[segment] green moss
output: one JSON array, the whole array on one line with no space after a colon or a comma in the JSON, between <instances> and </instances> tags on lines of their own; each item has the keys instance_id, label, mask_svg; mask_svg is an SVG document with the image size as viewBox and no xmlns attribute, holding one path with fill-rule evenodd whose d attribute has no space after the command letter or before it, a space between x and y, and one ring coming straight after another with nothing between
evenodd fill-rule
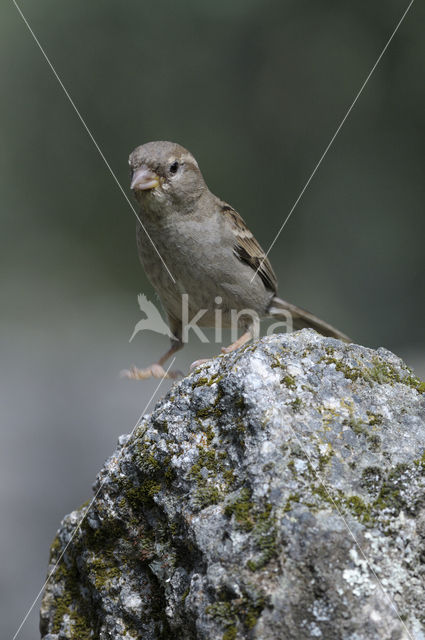
<instances>
[{"instance_id":1,"label":"green moss","mask_svg":"<svg viewBox=\"0 0 425 640\"><path fill-rule=\"evenodd\" d=\"M227 455L224 451L217 452L213 449L207 449L199 445L197 448L198 450L198 459L196 463L192 465L190 472L190 476L197 481L198 486L205 486L206 480L202 474L202 469L204 468L208 470L208 479L215 479L220 474L221 474L228 490L235 480L234 470L226 465L227 459Z\"/></svg>"},{"instance_id":2,"label":"green moss","mask_svg":"<svg viewBox=\"0 0 425 640\"><path fill-rule=\"evenodd\" d=\"M140 465L139 463L140 468L146 471L154 471L159 469L161 465L158 459L156 459L152 452L148 452L150 453L144 452L140 457Z\"/></svg>"},{"instance_id":3,"label":"green moss","mask_svg":"<svg viewBox=\"0 0 425 640\"><path fill-rule=\"evenodd\" d=\"M254 606L249 606L247 610L246 614L244 618L244 626L249 630L253 628L256 624L264 606L263 602Z\"/></svg>"},{"instance_id":4,"label":"green moss","mask_svg":"<svg viewBox=\"0 0 425 640\"><path fill-rule=\"evenodd\" d=\"M348 422L349 425L353 431L356 435L363 435L367 436L369 433L368 429L362 421L361 419L357 419L352 416Z\"/></svg>"},{"instance_id":5,"label":"green moss","mask_svg":"<svg viewBox=\"0 0 425 640\"><path fill-rule=\"evenodd\" d=\"M215 619L220 621L223 626L230 626L235 623L236 615L234 610L230 601L226 599L225 600L221 594L221 599L206 607L206 613Z\"/></svg>"},{"instance_id":6,"label":"green moss","mask_svg":"<svg viewBox=\"0 0 425 640\"><path fill-rule=\"evenodd\" d=\"M125 500L135 512L139 511L141 506L154 503L153 498L163 487L170 487L175 478L175 472L171 464L172 455L165 455L157 450L155 444L149 441L142 440L135 443L133 459L138 468L140 473L139 480L139 485L136 485L125 477L121 476L117 479L118 486L122 493ZM120 503L121 509L125 510L125 504L122 497Z\"/></svg>"},{"instance_id":7,"label":"green moss","mask_svg":"<svg viewBox=\"0 0 425 640\"><path fill-rule=\"evenodd\" d=\"M60 554L62 547L60 540L58 536L56 536L50 547L50 563L52 563L56 562L56 559Z\"/></svg>"},{"instance_id":8,"label":"green moss","mask_svg":"<svg viewBox=\"0 0 425 640\"><path fill-rule=\"evenodd\" d=\"M247 429L243 419L240 417L236 419L235 428L236 426L236 431L240 437L241 439L241 444L244 445L244 442L243 437L246 433Z\"/></svg>"},{"instance_id":9,"label":"green moss","mask_svg":"<svg viewBox=\"0 0 425 640\"><path fill-rule=\"evenodd\" d=\"M354 381L358 380L359 377L361 377L361 373L359 370L351 368L346 364L339 360L335 362L335 366L336 370L341 372L344 374L345 378L350 380L354 382Z\"/></svg>"},{"instance_id":10,"label":"green moss","mask_svg":"<svg viewBox=\"0 0 425 640\"><path fill-rule=\"evenodd\" d=\"M139 487L135 487L124 479L120 479L118 483L122 491L126 496L131 505L135 507L152 499L154 495L160 491L162 481L169 485L172 480L173 471L170 465L171 457L170 455L163 457L163 454L157 451L155 443L143 440L135 443L134 448L134 460L142 475Z\"/></svg>"},{"instance_id":11,"label":"green moss","mask_svg":"<svg viewBox=\"0 0 425 640\"><path fill-rule=\"evenodd\" d=\"M393 514L398 514L400 510L407 507L406 501L401 494L402 482L402 477L409 469L406 464L399 464L390 472L388 476L383 482L377 498L373 504L374 509L380 511L387 509L393 512Z\"/></svg>"},{"instance_id":12,"label":"green moss","mask_svg":"<svg viewBox=\"0 0 425 640\"><path fill-rule=\"evenodd\" d=\"M107 557L94 557L90 562L90 568L95 574L94 582L97 590L100 591L105 587L109 590L111 581L115 578L120 578L122 571L112 560L110 555Z\"/></svg>"},{"instance_id":13,"label":"green moss","mask_svg":"<svg viewBox=\"0 0 425 640\"><path fill-rule=\"evenodd\" d=\"M106 511L99 504L92 507L97 513L101 525L96 529L91 527L88 518L84 520L79 531L56 570L55 580L62 586L54 595L54 617L49 631L54 634L59 633L65 616L69 616L71 633L70 640L91 640L95 637L96 621L92 620L92 603L88 598L94 587L99 591L111 589L111 582L119 579L122 574L122 568L114 555L122 544L128 545L129 531L137 529L136 549L138 560L149 562L159 554L154 544L163 537L168 540L173 534L173 526L156 527L155 531L144 530L138 518L127 518L125 522L115 519L106 520ZM138 515L142 511L141 506L151 501L153 496L161 489L161 482L156 478L164 472L164 465L169 463L170 458L162 463L152 464L153 449L147 442L145 446L135 447L135 456L144 461L144 478L140 481L140 486L136 487L125 478L117 480L123 496L119 502L120 507L124 512L127 505L131 506ZM162 609L152 615L158 626L158 638L163 636L162 630L168 628ZM51 547L52 562L56 562L61 552L61 542L57 537ZM86 569L80 573L75 559L85 552ZM127 631L133 636L138 636L138 632L133 628L131 619L125 621ZM150 477L146 477L148 468L152 469Z\"/></svg>"},{"instance_id":14,"label":"green moss","mask_svg":"<svg viewBox=\"0 0 425 640\"><path fill-rule=\"evenodd\" d=\"M399 377L395 370L391 366L375 357L372 359L373 365L372 367L368 369L367 378L371 381L376 382L380 384L393 384L398 381Z\"/></svg>"},{"instance_id":15,"label":"green moss","mask_svg":"<svg viewBox=\"0 0 425 640\"><path fill-rule=\"evenodd\" d=\"M215 436L214 430L213 429L211 425L208 425L208 426L205 431L207 438L207 444L210 445Z\"/></svg>"},{"instance_id":16,"label":"green moss","mask_svg":"<svg viewBox=\"0 0 425 640\"><path fill-rule=\"evenodd\" d=\"M158 430L163 433L168 434L169 432L168 423L166 420L162 420L164 421L161 421L160 425L158 425Z\"/></svg>"},{"instance_id":17,"label":"green moss","mask_svg":"<svg viewBox=\"0 0 425 640\"><path fill-rule=\"evenodd\" d=\"M152 478L148 478L143 481L139 487L135 487L127 488L125 495L131 507L137 510L144 504L149 503L152 499L161 489L161 484Z\"/></svg>"},{"instance_id":18,"label":"green moss","mask_svg":"<svg viewBox=\"0 0 425 640\"><path fill-rule=\"evenodd\" d=\"M377 451L380 449L381 445L381 437L376 434L368 434L367 437L367 441L369 448L373 451Z\"/></svg>"},{"instance_id":19,"label":"green moss","mask_svg":"<svg viewBox=\"0 0 425 640\"><path fill-rule=\"evenodd\" d=\"M327 355L320 360L328 364L334 364L337 371L341 371L347 379L355 381L361 378L370 383L387 384L393 385L396 383L404 384L414 389L420 393L425 393L425 383L415 376L409 369L406 376L401 375L393 366L383 360L378 355L372 356L372 363L370 367L366 367L352 368L341 360L336 359L327 349ZM380 424L379 421L373 424Z\"/></svg>"},{"instance_id":20,"label":"green moss","mask_svg":"<svg viewBox=\"0 0 425 640\"><path fill-rule=\"evenodd\" d=\"M188 587L185 591L182 596L182 602L184 603L186 599L190 592L190 588Z\"/></svg>"},{"instance_id":21,"label":"green moss","mask_svg":"<svg viewBox=\"0 0 425 640\"><path fill-rule=\"evenodd\" d=\"M288 388L293 389L297 386L296 385L295 379L292 375L288 374L287 374L281 379L281 383L285 384Z\"/></svg>"},{"instance_id":22,"label":"green moss","mask_svg":"<svg viewBox=\"0 0 425 640\"><path fill-rule=\"evenodd\" d=\"M169 488L171 487L176 477L176 473L174 469L168 463L166 470L164 474L165 485Z\"/></svg>"},{"instance_id":23,"label":"green moss","mask_svg":"<svg viewBox=\"0 0 425 640\"><path fill-rule=\"evenodd\" d=\"M124 523L118 520L105 520L100 527L95 529L90 526L86 518L81 525L81 540L87 548L95 553L102 553L107 549L113 547L118 539L125 535L126 531Z\"/></svg>"},{"instance_id":24,"label":"green moss","mask_svg":"<svg viewBox=\"0 0 425 640\"><path fill-rule=\"evenodd\" d=\"M266 566L275 555L275 551L276 551L274 542L275 538L270 536L269 541L270 539L270 548L268 551L261 554L254 559L249 560L246 565L250 571L255 572Z\"/></svg>"},{"instance_id":25,"label":"green moss","mask_svg":"<svg viewBox=\"0 0 425 640\"><path fill-rule=\"evenodd\" d=\"M371 466L363 469L362 473L361 482L361 486L370 494L376 496L380 489L382 485L383 479L383 472L379 467L375 466Z\"/></svg>"},{"instance_id":26,"label":"green moss","mask_svg":"<svg viewBox=\"0 0 425 640\"><path fill-rule=\"evenodd\" d=\"M283 512L287 512L293 509L292 508L293 503L299 503L300 501L300 495L297 493L293 494L290 494L290 495L287 500L283 509Z\"/></svg>"},{"instance_id":27,"label":"green moss","mask_svg":"<svg viewBox=\"0 0 425 640\"><path fill-rule=\"evenodd\" d=\"M219 419L223 412L218 407L220 401L223 396L223 391L218 384L217 395L213 405L199 409L196 413L196 417L201 420L213 416ZM209 379L204 383L205 378L201 378L202 382L198 381L192 384L194 388L200 386L210 386L221 381L224 376L216 374Z\"/></svg>"},{"instance_id":28,"label":"green moss","mask_svg":"<svg viewBox=\"0 0 425 640\"><path fill-rule=\"evenodd\" d=\"M208 385L209 379L206 377L200 377L199 379L192 383L192 389L194 389L201 386Z\"/></svg>"},{"instance_id":29,"label":"green moss","mask_svg":"<svg viewBox=\"0 0 425 640\"><path fill-rule=\"evenodd\" d=\"M73 544L68 547L67 552L56 568L55 579L56 583L61 583L62 589L55 592L54 601L54 614L52 625L51 634L59 634L65 615L69 616L71 631L70 640L88 640L92 637L93 621L90 614L90 608L89 604L83 597L80 589L80 585L82 581L75 560L75 554L76 546ZM52 545L51 552L51 561L55 563L58 559L61 551L61 546L56 537Z\"/></svg>"},{"instance_id":30,"label":"green moss","mask_svg":"<svg viewBox=\"0 0 425 640\"><path fill-rule=\"evenodd\" d=\"M414 460L413 462L416 467L420 467L422 471L425 470L425 451L421 458Z\"/></svg>"},{"instance_id":31,"label":"green moss","mask_svg":"<svg viewBox=\"0 0 425 640\"><path fill-rule=\"evenodd\" d=\"M410 382L408 383L409 385L414 387L418 392L422 394L425 393L425 381L422 381L416 378L415 378Z\"/></svg>"},{"instance_id":32,"label":"green moss","mask_svg":"<svg viewBox=\"0 0 425 640\"><path fill-rule=\"evenodd\" d=\"M381 445L381 437L376 433L372 433L373 428L382 423L383 417L379 414L375 414L371 412L367 412L369 422L365 423L360 419L355 417L353 405L347 405L350 413L350 418L344 421L344 424L348 424L356 435L361 436L365 436L368 447L373 451L378 451Z\"/></svg>"},{"instance_id":33,"label":"green moss","mask_svg":"<svg viewBox=\"0 0 425 640\"><path fill-rule=\"evenodd\" d=\"M272 505L268 502L262 509L252 501L252 494L249 488L243 488L238 497L225 507L224 513L229 517L234 517L236 528L246 533L251 533L256 547L258 550L256 557L248 561L247 565L250 570L255 571L269 563L276 553L276 542L277 534L275 518L272 514Z\"/></svg>"},{"instance_id":34,"label":"green moss","mask_svg":"<svg viewBox=\"0 0 425 640\"><path fill-rule=\"evenodd\" d=\"M201 419L204 419L213 416L217 418L218 418L222 415L222 411L215 406L213 407L207 407L200 409L196 412L196 416Z\"/></svg>"},{"instance_id":35,"label":"green moss","mask_svg":"<svg viewBox=\"0 0 425 640\"><path fill-rule=\"evenodd\" d=\"M366 505L362 499L356 495L346 497L345 502L346 507L351 511L351 513L355 514L359 520L365 524L370 522L371 518L370 513L370 505Z\"/></svg>"},{"instance_id":36,"label":"green moss","mask_svg":"<svg viewBox=\"0 0 425 640\"><path fill-rule=\"evenodd\" d=\"M233 469L227 469L223 471L223 476L225 480L227 487L226 485L227 490L230 490L236 479L235 473Z\"/></svg>"},{"instance_id":37,"label":"green moss","mask_svg":"<svg viewBox=\"0 0 425 640\"><path fill-rule=\"evenodd\" d=\"M220 382L223 378L223 375L217 373L210 377L212 378L202 377L197 380L198 381L193 382L192 387L194 389L198 387L205 386L211 386L216 383Z\"/></svg>"},{"instance_id":38,"label":"green moss","mask_svg":"<svg viewBox=\"0 0 425 640\"><path fill-rule=\"evenodd\" d=\"M222 494L217 486L211 485L205 485L197 488L194 498L196 504L198 508L202 509L213 504L216 504L222 500Z\"/></svg>"},{"instance_id":39,"label":"green moss","mask_svg":"<svg viewBox=\"0 0 425 640\"><path fill-rule=\"evenodd\" d=\"M234 516L237 527L244 532L248 532L252 530L255 524L252 515L254 504L251 500L251 491L247 488L243 488L240 492L240 496L231 503L226 506L224 512L229 517Z\"/></svg>"},{"instance_id":40,"label":"green moss","mask_svg":"<svg viewBox=\"0 0 425 640\"><path fill-rule=\"evenodd\" d=\"M272 504L266 504L265 509L254 515L255 521L255 525L253 531L253 537L256 545L260 552L255 558L248 561L248 566L251 571L256 571L267 565L277 553L277 546L276 542L277 538L276 520L271 514L272 508Z\"/></svg>"},{"instance_id":41,"label":"green moss","mask_svg":"<svg viewBox=\"0 0 425 640\"><path fill-rule=\"evenodd\" d=\"M235 402L235 407L241 411L243 411L245 408L245 401L243 397L241 395Z\"/></svg>"},{"instance_id":42,"label":"green moss","mask_svg":"<svg viewBox=\"0 0 425 640\"><path fill-rule=\"evenodd\" d=\"M389 384L400 383L410 387L421 393L425 393L425 382L423 382L418 378L412 374L411 370L406 368L407 374L406 376L400 375L396 369L388 363L382 360L376 355L372 360L373 366L369 371L369 376L370 380L383 384Z\"/></svg>"},{"instance_id":43,"label":"green moss","mask_svg":"<svg viewBox=\"0 0 425 640\"><path fill-rule=\"evenodd\" d=\"M323 472L330 462L335 453L332 449L328 443L328 450L326 454L320 454L319 457L319 464L318 468L320 472Z\"/></svg>"},{"instance_id":44,"label":"green moss","mask_svg":"<svg viewBox=\"0 0 425 640\"><path fill-rule=\"evenodd\" d=\"M279 368L286 369L285 365L282 363L280 361L275 355L272 356L273 360L270 366L273 370L275 368Z\"/></svg>"},{"instance_id":45,"label":"green moss","mask_svg":"<svg viewBox=\"0 0 425 640\"><path fill-rule=\"evenodd\" d=\"M163 416L163 414L157 415L153 414L152 417L152 423L153 425L159 432L167 434L169 430L168 427L168 422Z\"/></svg>"},{"instance_id":46,"label":"green moss","mask_svg":"<svg viewBox=\"0 0 425 640\"><path fill-rule=\"evenodd\" d=\"M216 475L217 467L216 452L213 450L208 450L202 447L203 446L198 446L198 458L197 462L192 465L190 472L190 476L200 481L204 480L203 479L201 473L201 469L205 468Z\"/></svg>"},{"instance_id":47,"label":"green moss","mask_svg":"<svg viewBox=\"0 0 425 640\"><path fill-rule=\"evenodd\" d=\"M144 531L142 536L139 538L137 546L140 559L143 562L149 562L155 558L155 540L154 533L150 532Z\"/></svg>"},{"instance_id":48,"label":"green moss","mask_svg":"<svg viewBox=\"0 0 425 640\"><path fill-rule=\"evenodd\" d=\"M229 594L223 592L219 594L219 600L211 605L207 606L206 613L211 616L225 628L222 638L234 638L237 634L238 625L241 625L242 636L247 638L246 633L254 627L265 605L265 599L261 596L256 596L255 594L245 595L241 598L233 599L229 598Z\"/></svg>"},{"instance_id":49,"label":"green moss","mask_svg":"<svg viewBox=\"0 0 425 640\"><path fill-rule=\"evenodd\" d=\"M336 370L342 373L348 379L352 381L356 381L360 377L362 377L361 373L359 370L352 368L341 360L333 357L334 350L330 351L327 347L326 351L328 355L323 357L318 361L320 362L324 361L328 365L334 364Z\"/></svg>"},{"instance_id":50,"label":"green moss","mask_svg":"<svg viewBox=\"0 0 425 640\"><path fill-rule=\"evenodd\" d=\"M192 465L189 473L190 477L196 481L197 485L197 489L194 497L196 505L200 508L204 508L212 504L216 504L223 498L222 489L219 487L220 481L219 475L221 475L225 484L227 490L234 481L234 474L232 469L227 468L223 461L228 457L223 451L218 453L213 449L206 449L198 444L198 461ZM205 469L208 471L208 477L204 477L202 470ZM224 454L224 457L219 454Z\"/></svg>"},{"instance_id":51,"label":"green moss","mask_svg":"<svg viewBox=\"0 0 425 640\"><path fill-rule=\"evenodd\" d=\"M370 494L370 499L367 503L360 495L346 495L343 491L327 488L322 485L317 485L312 488L313 493L332 507L343 513L349 511L360 522L367 526L379 526L385 532L389 522L382 519L383 512L394 518L402 509L408 513L416 513L420 499L412 500L409 496L408 488L412 485L418 473L425 473L425 455L418 461L414 461L413 465L401 464L396 465L385 477L381 467L366 467L362 473L361 486ZM288 500L285 510L290 510L293 498Z\"/></svg>"},{"instance_id":52,"label":"green moss","mask_svg":"<svg viewBox=\"0 0 425 640\"><path fill-rule=\"evenodd\" d=\"M303 403L300 398L297 398L291 402L291 406L294 412L299 412L303 405Z\"/></svg>"},{"instance_id":53,"label":"green moss","mask_svg":"<svg viewBox=\"0 0 425 640\"><path fill-rule=\"evenodd\" d=\"M380 414L374 414L373 412L367 411L368 419L370 427L371 426L381 425L383 422L383 416Z\"/></svg>"},{"instance_id":54,"label":"green moss","mask_svg":"<svg viewBox=\"0 0 425 640\"><path fill-rule=\"evenodd\" d=\"M235 639L237 634L237 630L236 626L232 625L231 627L227 627L229 628L223 633L222 640L234 640L234 637Z\"/></svg>"},{"instance_id":55,"label":"green moss","mask_svg":"<svg viewBox=\"0 0 425 640\"><path fill-rule=\"evenodd\" d=\"M313 492L323 500L339 512L343 513L346 509L355 516L361 522L366 525L372 523L371 512L371 506L367 504L358 495L346 495L340 490L335 491L324 487L323 484L313 487Z\"/></svg>"}]
</instances>

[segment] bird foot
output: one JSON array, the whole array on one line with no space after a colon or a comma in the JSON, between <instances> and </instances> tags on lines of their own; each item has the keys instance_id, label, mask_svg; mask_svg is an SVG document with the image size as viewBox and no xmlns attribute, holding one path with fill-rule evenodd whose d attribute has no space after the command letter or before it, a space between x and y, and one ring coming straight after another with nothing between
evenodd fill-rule
<instances>
[{"instance_id":1,"label":"bird foot","mask_svg":"<svg viewBox=\"0 0 425 640\"><path fill-rule=\"evenodd\" d=\"M175 370L171 370L167 372L160 364L155 363L144 369L140 369L134 366L128 370L124 370L120 372L120 377L134 380L140 380L152 378L160 378L175 379L179 377L183 377L182 372Z\"/></svg>"},{"instance_id":2,"label":"bird foot","mask_svg":"<svg viewBox=\"0 0 425 640\"><path fill-rule=\"evenodd\" d=\"M190 371L192 371L201 365L213 359L211 358L206 358L204 359L200 359L193 362L190 366Z\"/></svg>"},{"instance_id":3,"label":"bird foot","mask_svg":"<svg viewBox=\"0 0 425 640\"><path fill-rule=\"evenodd\" d=\"M230 345L226 347L221 347L221 352L222 354L226 354L231 353L236 350L243 346L252 339L252 334L250 330L248 330L240 337L234 342Z\"/></svg>"}]
</instances>

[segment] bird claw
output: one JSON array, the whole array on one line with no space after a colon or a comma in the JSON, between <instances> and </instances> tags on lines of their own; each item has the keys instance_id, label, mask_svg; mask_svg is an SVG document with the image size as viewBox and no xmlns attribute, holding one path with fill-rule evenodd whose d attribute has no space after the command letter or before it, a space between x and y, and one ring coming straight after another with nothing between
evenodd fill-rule
<instances>
[{"instance_id":1,"label":"bird claw","mask_svg":"<svg viewBox=\"0 0 425 640\"><path fill-rule=\"evenodd\" d=\"M175 379L179 377L183 377L182 371L174 370L167 371L159 364L155 363L144 369L140 369L134 366L128 370L124 370L120 372L120 377L128 379L137 380L148 379L153 377L158 379L160 378Z\"/></svg>"},{"instance_id":2,"label":"bird claw","mask_svg":"<svg viewBox=\"0 0 425 640\"><path fill-rule=\"evenodd\" d=\"M195 369L199 366L211 360L211 358L207 358L203 359L200 359L193 362L190 366L190 371L192 371Z\"/></svg>"}]
</instances>

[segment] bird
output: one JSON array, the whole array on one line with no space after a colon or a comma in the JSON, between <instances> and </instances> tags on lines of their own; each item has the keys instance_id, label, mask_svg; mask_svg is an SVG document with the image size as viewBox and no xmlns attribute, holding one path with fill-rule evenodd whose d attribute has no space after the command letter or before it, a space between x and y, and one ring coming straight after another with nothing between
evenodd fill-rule
<instances>
[{"instance_id":1,"label":"bird","mask_svg":"<svg viewBox=\"0 0 425 640\"><path fill-rule=\"evenodd\" d=\"M138 294L138 303L141 310L147 317L138 322L135 326L132 334L129 340L130 343L138 332L148 329L167 336L173 339L173 335L170 328L165 322L156 306L150 301L147 298L144 294Z\"/></svg>"},{"instance_id":2,"label":"bird","mask_svg":"<svg viewBox=\"0 0 425 640\"><path fill-rule=\"evenodd\" d=\"M223 327L232 327L236 319L241 335L228 346L221 349L222 353L229 353L248 343L254 336L256 328L255 318L269 317L290 322L295 330L310 327L324 335L350 342L348 336L311 313L279 297L277 278L267 256L237 211L210 191L194 156L179 144L167 141L152 141L136 147L129 156L131 179L130 188L139 207L136 236L139 257L146 274L161 300L172 336L170 349L154 363L142 370L134 366L122 373L123 377L132 379L163 378L176 378L181 372L166 371L163 364L183 347L187 318L199 315L198 326L212 327L217 319L217 301L220 301L220 319ZM187 304L186 313L183 308L182 299ZM194 365L205 362L199 359Z\"/></svg>"}]
</instances>

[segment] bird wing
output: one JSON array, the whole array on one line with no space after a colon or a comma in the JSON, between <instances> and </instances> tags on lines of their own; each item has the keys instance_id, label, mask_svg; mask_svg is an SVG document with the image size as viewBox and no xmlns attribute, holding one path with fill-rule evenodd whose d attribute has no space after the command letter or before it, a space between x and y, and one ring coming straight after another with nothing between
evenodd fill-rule
<instances>
[{"instance_id":1,"label":"bird wing","mask_svg":"<svg viewBox=\"0 0 425 640\"><path fill-rule=\"evenodd\" d=\"M233 208L226 204L222 205L222 212L226 217L230 224L235 237L234 252L238 259L247 264L252 268L255 273L258 269L258 274L263 282L265 287L276 294L277 292L277 280L270 262L266 256L263 250L247 226L242 218Z\"/></svg>"}]
</instances>

